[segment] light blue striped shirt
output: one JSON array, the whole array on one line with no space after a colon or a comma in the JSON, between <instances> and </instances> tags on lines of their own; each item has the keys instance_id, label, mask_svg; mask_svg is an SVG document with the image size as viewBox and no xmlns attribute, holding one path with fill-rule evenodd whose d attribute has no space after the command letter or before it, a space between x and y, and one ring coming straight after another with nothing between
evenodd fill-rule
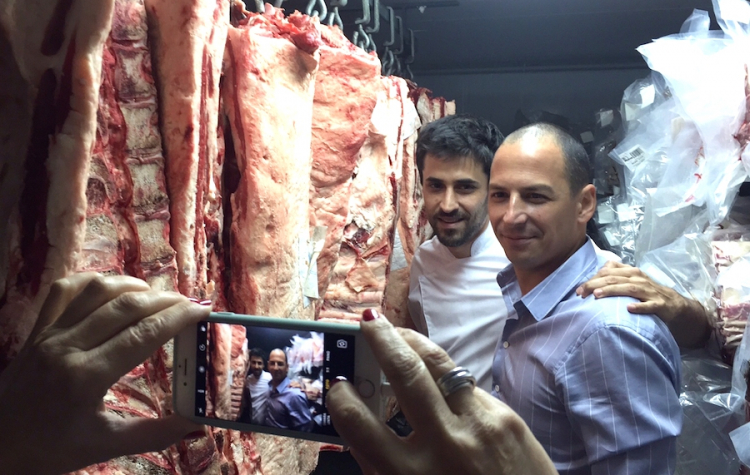
<instances>
[{"instance_id":1,"label":"light blue striped shirt","mask_svg":"<svg viewBox=\"0 0 750 475\"><path fill-rule=\"evenodd\" d=\"M635 299L620 297L596 299L592 296L583 299L575 294L575 289L594 275L606 261L597 257L590 239L567 261L524 297L521 293L512 265L500 272L497 278L510 314L496 350L493 365L493 394L507 404L521 416L549 455L561 474L663 474L675 472L675 444L682 425L682 411L679 403L680 357L678 348L666 325L654 315L632 315L625 307Z\"/></svg>"}]
</instances>

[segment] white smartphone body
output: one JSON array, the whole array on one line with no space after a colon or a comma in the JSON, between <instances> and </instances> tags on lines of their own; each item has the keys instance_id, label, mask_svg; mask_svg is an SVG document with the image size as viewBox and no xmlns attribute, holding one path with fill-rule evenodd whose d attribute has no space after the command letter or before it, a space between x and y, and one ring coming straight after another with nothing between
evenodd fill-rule
<instances>
[{"instance_id":1,"label":"white smartphone body","mask_svg":"<svg viewBox=\"0 0 750 475\"><path fill-rule=\"evenodd\" d=\"M361 333L358 325L342 324L242 315L225 312L213 312L207 320L185 329L175 338L174 355L173 399L176 412L198 423L242 431L259 432L336 444L345 445L333 426L324 404L327 392L336 377L343 376L354 385L367 406L380 418L384 414L383 376L369 347ZM257 350L264 355L262 371L258 371L260 357ZM286 372L280 362L286 359Z\"/></svg>"}]
</instances>

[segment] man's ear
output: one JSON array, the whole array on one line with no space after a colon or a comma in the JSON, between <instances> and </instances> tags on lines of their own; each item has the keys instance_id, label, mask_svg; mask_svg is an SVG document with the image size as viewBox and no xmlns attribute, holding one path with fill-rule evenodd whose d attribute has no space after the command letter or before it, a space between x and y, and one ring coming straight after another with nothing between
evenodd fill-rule
<instances>
[{"instance_id":1,"label":"man's ear","mask_svg":"<svg viewBox=\"0 0 750 475\"><path fill-rule=\"evenodd\" d=\"M597 205L596 192L596 187L592 184L587 184L580 192L578 198L578 213L577 220L581 223L586 224L595 214Z\"/></svg>"}]
</instances>

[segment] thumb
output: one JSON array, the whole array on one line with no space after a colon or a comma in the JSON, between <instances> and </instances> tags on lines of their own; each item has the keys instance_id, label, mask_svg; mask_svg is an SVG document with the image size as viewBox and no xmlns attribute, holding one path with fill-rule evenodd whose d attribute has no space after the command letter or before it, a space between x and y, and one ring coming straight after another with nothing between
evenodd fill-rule
<instances>
[{"instance_id":1,"label":"thumb","mask_svg":"<svg viewBox=\"0 0 750 475\"><path fill-rule=\"evenodd\" d=\"M125 419L112 415L115 427L111 445L118 451L113 457L129 454L137 454L162 450L180 441L188 435L197 432L205 432L204 426L199 425L179 415L173 415L162 418L133 418Z\"/></svg>"}]
</instances>

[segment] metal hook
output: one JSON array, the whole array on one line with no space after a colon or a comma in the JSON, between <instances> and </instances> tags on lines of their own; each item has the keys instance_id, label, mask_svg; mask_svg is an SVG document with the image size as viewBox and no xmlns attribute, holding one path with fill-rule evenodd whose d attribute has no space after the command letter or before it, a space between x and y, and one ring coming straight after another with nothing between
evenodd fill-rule
<instances>
[{"instance_id":1,"label":"metal hook","mask_svg":"<svg viewBox=\"0 0 750 475\"><path fill-rule=\"evenodd\" d=\"M348 0L331 0L330 4L331 10L325 23L329 26L333 26L335 23L343 33L344 27L343 22L340 16L339 11L339 7L344 7L348 4Z\"/></svg>"},{"instance_id":2,"label":"metal hook","mask_svg":"<svg viewBox=\"0 0 750 475\"><path fill-rule=\"evenodd\" d=\"M403 54L404 48L403 22L402 17L398 16L396 18L398 26L399 34L399 48L397 48L394 52L394 54L399 55Z\"/></svg>"},{"instance_id":3,"label":"metal hook","mask_svg":"<svg viewBox=\"0 0 750 475\"><path fill-rule=\"evenodd\" d=\"M265 11L265 5L263 0L255 0L256 10L257 13L264 13Z\"/></svg>"},{"instance_id":4,"label":"metal hook","mask_svg":"<svg viewBox=\"0 0 750 475\"><path fill-rule=\"evenodd\" d=\"M408 64L412 64L415 60L415 40L414 33L413 29L408 29L409 33L410 41L410 52L409 56L405 59L405 64L410 65Z\"/></svg>"},{"instance_id":5,"label":"metal hook","mask_svg":"<svg viewBox=\"0 0 750 475\"><path fill-rule=\"evenodd\" d=\"M373 4L373 8L372 17L374 20L374 25L371 29L369 26L365 29L367 33L375 33L379 32L380 26L380 12L379 14L380 6L380 0L374 0Z\"/></svg>"},{"instance_id":6,"label":"metal hook","mask_svg":"<svg viewBox=\"0 0 750 475\"><path fill-rule=\"evenodd\" d=\"M285 0L275 0L274 7L277 8L281 8L281 7Z\"/></svg>"},{"instance_id":7,"label":"metal hook","mask_svg":"<svg viewBox=\"0 0 750 475\"><path fill-rule=\"evenodd\" d=\"M395 13L392 7L388 6L387 9L389 14L390 34L390 39L384 42L383 45L387 47L394 45L395 41Z\"/></svg>"},{"instance_id":8,"label":"metal hook","mask_svg":"<svg viewBox=\"0 0 750 475\"><path fill-rule=\"evenodd\" d=\"M363 18L359 18L355 20L355 24L359 25L364 24L370 25L369 24L371 20L370 11L369 0L362 0L363 12Z\"/></svg>"},{"instance_id":9,"label":"metal hook","mask_svg":"<svg viewBox=\"0 0 750 475\"><path fill-rule=\"evenodd\" d=\"M314 16L312 17L318 16L321 18L326 18L328 14L328 9L326 5L324 0L309 0L305 11L308 16ZM313 6L317 3L317 8L313 10Z\"/></svg>"},{"instance_id":10,"label":"metal hook","mask_svg":"<svg viewBox=\"0 0 750 475\"><path fill-rule=\"evenodd\" d=\"M414 75L410 68L410 66L408 63L405 68L407 72L409 77L409 80L414 81Z\"/></svg>"}]
</instances>

